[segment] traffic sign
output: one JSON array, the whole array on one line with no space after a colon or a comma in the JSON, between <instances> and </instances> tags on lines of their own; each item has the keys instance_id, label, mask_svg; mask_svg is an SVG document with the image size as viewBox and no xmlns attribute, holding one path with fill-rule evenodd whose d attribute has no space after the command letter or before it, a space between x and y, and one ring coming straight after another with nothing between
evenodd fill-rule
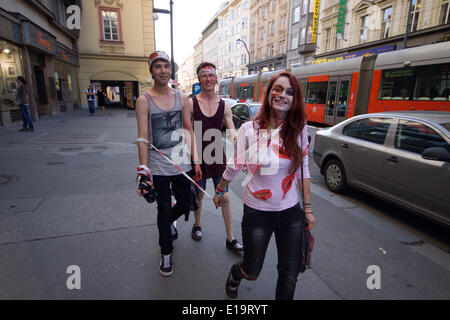
<instances>
[{"instance_id":1,"label":"traffic sign","mask_svg":"<svg viewBox=\"0 0 450 320\"><path fill-rule=\"evenodd\" d=\"M201 86L198 82L193 85L193 90L192 90L194 95L198 95L201 91Z\"/></svg>"}]
</instances>

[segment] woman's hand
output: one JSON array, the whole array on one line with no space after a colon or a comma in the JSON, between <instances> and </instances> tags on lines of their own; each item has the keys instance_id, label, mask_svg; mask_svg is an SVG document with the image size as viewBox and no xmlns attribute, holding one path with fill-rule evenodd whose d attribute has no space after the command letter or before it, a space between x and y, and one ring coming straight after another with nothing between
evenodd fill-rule
<instances>
[{"instance_id":1,"label":"woman's hand","mask_svg":"<svg viewBox=\"0 0 450 320\"><path fill-rule=\"evenodd\" d=\"M311 213L306 213L305 216L306 218L306 222L307 224L305 228L307 230L312 230L313 226L314 222L315 224L315 219L313 214Z\"/></svg>"},{"instance_id":2,"label":"woman's hand","mask_svg":"<svg viewBox=\"0 0 450 320\"><path fill-rule=\"evenodd\" d=\"M221 207L223 197L220 197L216 194L215 193L213 200L213 201L215 205L216 209L220 207Z\"/></svg>"}]
</instances>

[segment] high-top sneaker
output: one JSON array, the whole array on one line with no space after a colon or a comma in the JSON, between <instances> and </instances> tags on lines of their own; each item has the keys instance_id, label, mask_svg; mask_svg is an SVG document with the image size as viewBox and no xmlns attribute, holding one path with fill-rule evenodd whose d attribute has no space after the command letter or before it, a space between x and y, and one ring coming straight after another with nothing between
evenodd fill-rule
<instances>
[{"instance_id":1,"label":"high-top sneaker","mask_svg":"<svg viewBox=\"0 0 450 320\"><path fill-rule=\"evenodd\" d=\"M167 277L172 275L173 273L173 269L172 254L166 255L161 254L161 257L159 270L162 276L163 276Z\"/></svg>"}]
</instances>

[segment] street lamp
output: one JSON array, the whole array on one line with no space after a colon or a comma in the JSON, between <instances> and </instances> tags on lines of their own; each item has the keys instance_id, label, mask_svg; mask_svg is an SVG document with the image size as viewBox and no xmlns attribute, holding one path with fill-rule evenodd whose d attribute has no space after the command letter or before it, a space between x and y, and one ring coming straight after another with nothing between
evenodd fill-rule
<instances>
[{"instance_id":1,"label":"street lamp","mask_svg":"<svg viewBox=\"0 0 450 320\"><path fill-rule=\"evenodd\" d=\"M250 74L250 55L246 42L239 38L239 39L236 40L236 42L241 42L243 43L248 54L248 74Z\"/></svg>"},{"instance_id":2,"label":"street lamp","mask_svg":"<svg viewBox=\"0 0 450 320\"><path fill-rule=\"evenodd\" d=\"M169 14L170 16L170 30L171 50L171 64L172 70L171 79L175 80L175 66L174 59L173 40L173 1L171 0L169 1L170 5L170 10L154 8L153 6L153 12L156 13L160 13ZM155 21L157 18L157 14L155 20L155 14L153 17Z\"/></svg>"}]
</instances>

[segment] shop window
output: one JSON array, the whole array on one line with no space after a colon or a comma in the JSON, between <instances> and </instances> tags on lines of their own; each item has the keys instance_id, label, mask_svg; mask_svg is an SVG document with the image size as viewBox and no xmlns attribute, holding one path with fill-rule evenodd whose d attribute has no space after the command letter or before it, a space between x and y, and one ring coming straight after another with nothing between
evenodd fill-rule
<instances>
[{"instance_id":1,"label":"shop window","mask_svg":"<svg viewBox=\"0 0 450 320\"><path fill-rule=\"evenodd\" d=\"M107 41L118 41L116 42L122 41L121 30L121 25L120 10L113 8L99 8L100 25L102 40Z\"/></svg>"},{"instance_id":2,"label":"shop window","mask_svg":"<svg viewBox=\"0 0 450 320\"><path fill-rule=\"evenodd\" d=\"M15 90L17 89L16 76L23 75L21 62L18 47L13 45L6 41L2 41L0 44L0 111L9 111L12 113L16 110L18 110L18 107L15 95ZM28 85L31 85L28 78Z\"/></svg>"}]
</instances>

